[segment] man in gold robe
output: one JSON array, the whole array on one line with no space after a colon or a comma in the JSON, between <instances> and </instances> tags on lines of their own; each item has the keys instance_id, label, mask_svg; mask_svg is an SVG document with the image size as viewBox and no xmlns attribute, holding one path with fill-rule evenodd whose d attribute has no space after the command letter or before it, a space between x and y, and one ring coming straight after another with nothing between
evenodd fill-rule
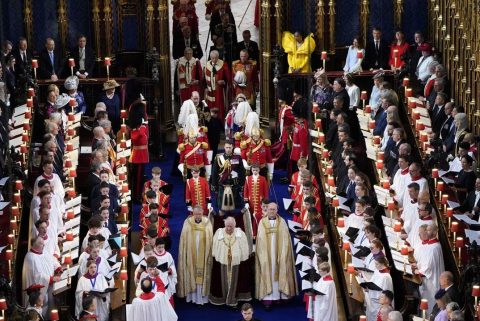
<instances>
[{"instance_id":1,"label":"man in gold robe","mask_svg":"<svg viewBox=\"0 0 480 321\"><path fill-rule=\"evenodd\" d=\"M290 235L285 220L278 215L278 205L272 202L268 205L267 216L261 219L258 228L256 247L256 298L261 300L267 310L270 309L273 301L288 300L297 294L297 281L295 275L294 257Z\"/></svg>"},{"instance_id":2,"label":"man in gold robe","mask_svg":"<svg viewBox=\"0 0 480 321\"><path fill-rule=\"evenodd\" d=\"M288 72L291 73L304 73L311 72L311 66L310 57L314 50L315 50L316 44L312 33L305 38L299 30L293 34L291 32L285 31L282 36L282 46L284 50L287 54L287 58L289 67Z\"/></svg>"},{"instance_id":3,"label":"man in gold robe","mask_svg":"<svg viewBox=\"0 0 480 321\"><path fill-rule=\"evenodd\" d=\"M178 263L178 273L177 296L181 298L186 297L186 301L201 305L208 303L208 297L210 290L212 259L212 245L213 229L209 219L203 216L203 208L198 205L193 208L193 215L187 218L184 223L181 234L180 239Z\"/></svg>"},{"instance_id":4,"label":"man in gold robe","mask_svg":"<svg viewBox=\"0 0 480 321\"><path fill-rule=\"evenodd\" d=\"M209 299L212 304L219 305L225 304L229 306L236 307L239 300L244 301L248 301L252 299L250 289L251 281L250 277L253 273L251 265L249 264L249 257L253 246L249 243L245 233L240 228L236 228L236 222L234 218L230 216L225 219L225 227L217 230L213 238L212 253L213 258L212 279L211 293Z\"/></svg>"}]
</instances>

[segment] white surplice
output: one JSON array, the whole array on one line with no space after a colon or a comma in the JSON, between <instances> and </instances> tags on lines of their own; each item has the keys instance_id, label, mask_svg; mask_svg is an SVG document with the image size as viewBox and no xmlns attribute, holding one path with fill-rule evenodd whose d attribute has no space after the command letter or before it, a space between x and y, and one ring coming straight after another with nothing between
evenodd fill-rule
<instances>
[{"instance_id":1,"label":"white surplice","mask_svg":"<svg viewBox=\"0 0 480 321\"><path fill-rule=\"evenodd\" d=\"M158 293L154 295L148 294L142 294L137 298L133 299L130 309L128 309L127 317L127 321L176 321L178 318L166 295L162 293Z\"/></svg>"},{"instance_id":2,"label":"white surplice","mask_svg":"<svg viewBox=\"0 0 480 321\"><path fill-rule=\"evenodd\" d=\"M338 321L337 301L336 296L336 291L335 284L331 276L327 275L314 284L313 289L325 295L315 295L313 313L313 321L321 321L325 320L332 321Z\"/></svg>"},{"instance_id":3,"label":"white surplice","mask_svg":"<svg viewBox=\"0 0 480 321\"><path fill-rule=\"evenodd\" d=\"M83 276L79 278L75 294L75 314L78 318L83 309L82 308L82 303L84 292L93 290L98 291L103 291L109 287L109 283L102 274L97 274L95 278L90 279ZM97 308L95 312L98 321L108 321L109 317L110 309L110 294L106 294L103 298L97 298Z\"/></svg>"}]
</instances>

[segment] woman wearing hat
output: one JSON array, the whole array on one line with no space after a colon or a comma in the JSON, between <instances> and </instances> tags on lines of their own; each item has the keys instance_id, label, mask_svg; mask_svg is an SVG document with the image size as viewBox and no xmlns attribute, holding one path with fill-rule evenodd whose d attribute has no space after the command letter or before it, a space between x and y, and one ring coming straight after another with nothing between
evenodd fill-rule
<instances>
[{"instance_id":1,"label":"woman wearing hat","mask_svg":"<svg viewBox=\"0 0 480 321\"><path fill-rule=\"evenodd\" d=\"M79 78L76 76L69 76L65 81L64 86L67 91L68 95L72 98L75 98L76 102L76 106L74 108L73 112L75 113L79 113L81 112L85 114L87 110L87 107L84 96L82 92L77 91L79 82Z\"/></svg>"},{"instance_id":2,"label":"woman wearing hat","mask_svg":"<svg viewBox=\"0 0 480 321\"><path fill-rule=\"evenodd\" d=\"M116 94L115 89L120 86L113 78L103 84L103 92L99 100L105 104L109 119L112 123L112 128L115 133L120 129L120 110L121 104L120 97Z\"/></svg>"}]
</instances>

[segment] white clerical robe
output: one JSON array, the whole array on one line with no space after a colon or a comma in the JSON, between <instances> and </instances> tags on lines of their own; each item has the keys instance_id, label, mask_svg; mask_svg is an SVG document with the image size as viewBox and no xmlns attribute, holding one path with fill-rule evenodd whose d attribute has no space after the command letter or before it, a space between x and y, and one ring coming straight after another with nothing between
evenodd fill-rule
<instances>
[{"instance_id":1,"label":"white clerical robe","mask_svg":"<svg viewBox=\"0 0 480 321\"><path fill-rule=\"evenodd\" d=\"M102 249L106 251L107 257L110 256L112 251L108 242L109 237L108 230L109 229L106 229L102 228L99 233L100 234L106 239L104 243L103 242L103 247ZM81 248L81 251L85 251L86 248L88 244L88 239L91 235L89 231L88 231L84 239L83 240Z\"/></svg>"},{"instance_id":2,"label":"white clerical robe","mask_svg":"<svg viewBox=\"0 0 480 321\"><path fill-rule=\"evenodd\" d=\"M405 186L407 186L411 183L414 182L418 184L419 184L419 193L421 194L424 192L428 192L429 190L428 181L423 177L413 180L412 181L411 175L406 175L408 176L405 180ZM411 198L408 192L405 192L403 198L403 204L405 204L411 201Z\"/></svg>"},{"instance_id":3,"label":"white clerical robe","mask_svg":"<svg viewBox=\"0 0 480 321\"><path fill-rule=\"evenodd\" d=\"M364 226L364 215L358 215L354 213L352 213L346 218L345 222L345 226L347 229L351 227L356 228L360 230L362 230Z\"/></svg>"},{"instance_id":4,"label":"white clerical robe","mask_svg":"<svg viewBox=\"0 0 480 321\"><path fill-rule=\"evenodd\" d=\"M326 320L331 321L338 321L338 317L337 304L335 283L330 275L326 275L313 285L313 289L325 295L321 295L317 294L315 296L314 302L313 321L322 321Z\"/></svg>"},{"instance_id":5,"label":"white clerical robe","mask_svg":"<svg viewBox=\"0 0 480 321\"><path fill-rule=\"evenodd\" d=\"M129 309L127 309L127 321L176 321L178 318L166 295L162 293L157 294L149 293L143 293L137 298L133 299L132 303Z\"/></svg>"},{"instance_id":6,"label":"white clerical robe","mask_svg":"<svg viewBox=\"0 0 480 321\"><path fill-rule=\"evenodd\" d=\"M108 282L102 274L98 274L94 277L90 278L83 276L79 278L75 294L75 314L77 318L78 318L82 310L82 303L84 292L93 291L91 290L99 291L103 291L109 287ZM97 308L95 314L98 316L97 321L108 321L109 317L110 309L110 294L106 294L101 298L97 298ZM102 299L105 298L105 301Z\"/></svg>"},{"instance_id":7,"label":"white clerical robe","mask_svg":"<svg viewBox=\"0 0 480 321\"><path fill-rule=\"evenodd\" d=\"M79 265L78 273L79 277L85 274L87 270L87 262L91 255L85 252L83 252L78 261ZM110 266L106 259L103 259L105 258L99 256L99 258L97 262L97 272L105 276L106 275L110 272Z\"/></svg>"},{"instance_id":8,"label":"white clerical robe","mask_svg":"<svg viewBox=\"0 0 480 321\"><path fill-rule=\"evenodd\" d=\"M392 279L390 273L388 269L380 270L376 270L373 274L369 282L375 283L382 291L377 291L369 289L369 290L365 292L365 301L367 317L368 321L372 320L375 321L380 307L379 299L382 292L383 291L386 290L394 291Z\"/></svg>"},{"instance_id":9,"label":"white clerical robe","mask_svg":"<svg viewBox=\"0 0 480 321\"><path fill-rule=\"evenodd\" d=\"M143 292L141 288L141 281L149 276L152 280L152 292L156 294L159 293L165 294L169 300L171 295L167 292L165 288L166 286L166 282L168 282L168 278L169 277L165 278L160 271L157 271L161 273L158 275L158 279L159 277L158 283L163 283L163 287L162 285L158 285L155 278L149 275L148 272L145 271L141 273L137 287L135 293L135 294L138 298Z\"/></svg>"},{"instance_id":10,"label":"white clerical robe","mask_svg":"<svg viewBox=\"0 0 480 321\"><path fill-rule=\"evenodd\" d=\"M430 225L434 224L433 218L430 216L428 216L421 219L420 218L416 219L412 226L412 229L408 235L407 240L412 248L416 249L422 242L419 235L419 230L420 226L426 224L426 225Z\"/></svg>"},{"instance_id":11,"label":"white clerical robe","mask_svg":"<svg viewBox=\"0 0 480 321\"><path fill-rule=\"evenodd\" d=\"M43 179L48 179L50 183L52 191L62 199L64 199L65 195L65 192L63 184L60 178L57 173L52 173L52 176L48 177L43 174L37 177L34 184L34 188L33 195L35 196L37 195L39 191L38 182Z\"/></svg>"},{"instance_id":12,"label":"white clerical robe","mask_svg":"<svg viewBox=\"0 0 480 321\"><path fill-rule=\"evenodd\" d=\"M174 260L172 256L169 252L165 251L162 255L155 252L154 254L158 261L159 265L166 263L171 271L169 274L169 271L163 272L160 271L160 275L165 284L167 294L170 296L174 295L176 292L177 277L177 273Z\"/></svg>"},{"instance_id":13,"label":"white clerical robe","mask_svg":"<svg viewBox=\"0 0 480 321\"><path fill-rule=\"evenodd\" d=\"M418 258L417 265L418 271L424 276L422 279L422 284L420 287L420 292L421 298L424 298L428 300L428 308L427 315L431 314L431 310L435 304L435 299L434 297L439 288L439 282L440 274L445 271L442 248L437 239L427 241L422 247L420 255L416 256ZM415 253L420 251L416 248L415 248Z\"/></svg>"},{"instance_id":14,"label":"white clerical robe","mask_svg":"<svg viewBox=\"0 0 480 321\"><path fill-rule=\"evenodd\" d=\"M50 282L56 271L61 267L59 263L52 255L45 253L39 253L33 250L30 250L25 257L22 274L22 289L26 289L32 285L35 284L43 285L41 292L45 299L44 304L44 316L48 309L49 297L46 293L50 293ZM28 297L25 291L24 300L24 306L28 306Z\"/></svg>"},{"instance_id":15,"label":"white clerical robe","mask_svg":"<svg viewBox=\"0 0 480 321\"><path fill-rule=\"evenodd\" d=\"M419 219L418 206L418 202L412 203L412 201L411 201L407 203L404 203L403 211L402 212L401 217L404 223L403 228L408 235L411 231L415 222Z\"/></svg>"},{"instance_id":16,"label":"white clerical robe","mask_svg":"<svg viewBox=\"0 0 480 321\"><path fill-rule=\"evenodd\" d=\"M408 168L404 170L398 169L396 173L395 174L391 188L395 192L395 196L394 198L397 202L399 207L403 207L404 205L403 201L405 192L407 191L407 182L412 180L411 179L409 173Z\"/></svg>"}]
</instances>

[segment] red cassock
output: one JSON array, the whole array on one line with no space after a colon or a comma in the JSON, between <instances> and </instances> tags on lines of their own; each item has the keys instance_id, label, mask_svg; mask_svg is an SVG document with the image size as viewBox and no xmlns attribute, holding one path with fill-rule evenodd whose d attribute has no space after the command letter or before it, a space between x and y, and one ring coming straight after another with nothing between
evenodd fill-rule
<instances>
[{"instance_id":1,"label":"red cassock","mask_svg":"<svg viewBox=\"0 0 480 321\"><path fill-rule=\"evenodd\" d=\"M178 60L177 71L177 75L181 104L186 100L190 99L193 91L201 92L201 87L203 79L203 75L202 68L200 62L195 58L188 60L184 58L186 57L182 57ZM198 83L192 84L193 81L197 81Z\"/></svg>"},{"instance_id":2,"label":"red cassock","mask_svg":"<svg viewBox=\"0 0 480 321\"><path fill-rule=\"evenodd\" d=\"M287 105L285 105L280 109L279 114L279 118L281 134L281 139L280 139L283 144L287 144L289 134L294 124L294 116L292 111L292 107Z\"/></svg>"},{"instance_id":3,"label":"red cassock","mask_svg":"<svg viewBox=\"0 0 480 321\"><path fill-rule=\"evenodd\" d=\"M270 149L271 143L269 139L260 139L256 142L249 138L241 143L241 152L242 158L247 161L248 165L257 164L262 168L266 166L266 164L273 162Z\"/></svg>"},{"instance_id":4,"label":"red cassock","mask_svg":"<svg viewBox=\"0 0 480 321\"><path fill-rule=\"evenodd\" d=\"M219 60L213 65L211 60L206 63L204 74L205 76L206 90L207 88L205 99L210 109L215 107L219 109L219 119L223 120L225 117L225 108L227 105L227 89L229 85L231 77L230 76L230 72L227 64L223 60ZM225 83L221 85L217 83L222 79Z\"/></svg>"},{"instance_id":5,"label":"red cassock","mask_svg":"<svg viewBox=\"0 0 480 321\"><path fill-rule=\"evenodd\" d=\"M156 222L157 228L157 237L164 237L168 236L169 232L169 230L168 219L160 217L159 216L157 224ZM140 234L142 238L145 237L145 233L148 228L151 224L148 218L144 218L143 222L140 224L141 228L141 230Z\"/></svg>"},{"instance_id":6,"label":"red cassock","mask_svg":"<svg viewBox=\"0 0 480 321\"><path fill-rule=\"evenodd\" d=\"M130 158L130 163L139 164L144 164L149 162L148 141L148 126L144 125L139 126L141 127L131 130L130 134L132 147L132 150Z\"/></svg>"},{"instance_id":7,"label":"red cassock","mask_svg":"<svg viewBox=\"0 0 480 321\"><path fill-rule=\"evenodd\" d=\"M197 179L191 178L186 181L186 187L185 202L193 207L197 205L201 205L204 211L204 215L208 215L207 203L210 203L211 198L210 189L207 180L203 177L198 177Z\"/></svg>"},{"instance_id":8,"label":"red cassock","mask_svg":"<svg viewBox=\"0 0 480 321\"><path fill-rule=\"evenodd\" d=\"M146 203L146 195L145 195L147 191L151 190L152 180L148 180L144 183L143 192L143 202ZM160 187L167 185L168 183L162 180L160 180Z\"/></svg>"},{"instance_id":9,"label":"red cassock","mask_svg":"<svg viewBox=\"0 0 480 321\"><path fill-rule=\"evenodd\" d=\"M247 204L248 201L253 218L252 223L254 236L256 236L258 226L258 222L262 219L262 203L261 203L263 199L268 199L269 195L268 184L264 176L258 175L255 180L252 174L246 178L244 186L244 199Z\"/></svg>"},{"instance_id":10,"label":"red cassock","mask_svg":"<svg viewBox=\"0 0 480 321\"><path fill-rule=\"evenodd\" d=\"M296 191L300 188L300 184L299 183L298 178L300 174L300 171L298 171L294 173L293 172L291 180L290 185L289 187L293 187L293 189L291 193L293 196L294 192L296 195ZM318 190L319 186L315 176L312 175L312 183Z\"/></svg>"},{"instance_id":11,"label":"red cassock","mask_svg":"<svg viewBox=\"0 0 480 321\"><path fill-rule=\"evenodd\" d=\"M209 164L207 157L207 153L206 152L208 148L208 144L204 143L196 142L194 145L187 143L179 145L180 157L179 164L186 163L186 167L190 169L197 166L201 168Z\"/></svg>"},{"instance_id":12,"label":"red cassock","mask_svg":"<svg viewBox=\"0 0 480 321\"><path fill-rule=\"evenodd\" d=\"M155 203L159 205L158 212L160 214L168 214L169 212L169 196L160 191L158 192L157 193L157 197ZM142 206L140 213L140 223L146 217L149 212L149 205L145 200Z\"/></svg>"},{"instance_id":13,"label":"red cassock","mask_svg":"<svg viewBox=\"0 0 480 321\"><path fill-rule=\"evenodd\" d=\"M302 123L300 124L296 124L293 132L292 147L291 151L290 160L296 162L302 157L308 157L308 132L306 126Z\"/></svg>"}]
</instances>

